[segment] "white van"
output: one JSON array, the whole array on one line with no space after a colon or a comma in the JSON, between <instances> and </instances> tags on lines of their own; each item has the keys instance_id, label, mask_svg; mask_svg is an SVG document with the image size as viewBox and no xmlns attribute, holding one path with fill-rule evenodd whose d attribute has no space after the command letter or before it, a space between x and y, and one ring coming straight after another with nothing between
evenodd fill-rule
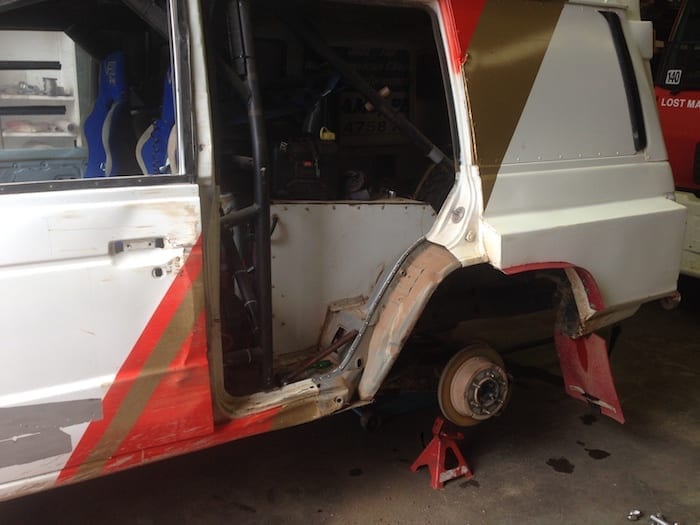
<instances>
[{"instance_id":1,"label":"white van","mask_svg":"<svg viewBox=\"0 0 700 525\"><path fill-rule=\"evenodd\" d=\"M633 314L642 303L675 293L685 210L676 204L648 70L652 29L640 21L637 0L574 1L514 0L251 1L241 0L7 0L0 7L0 129L0 333L0 498L8 498L292 425L371 403L410 336L473 319L511 315L556 307L558 320L552 328L568 393L621 422L624 418L612 381L605 340L594 332ZM446 364L436 391L441 409L454 424L472 425L500 413L508 397L509 380L500 356L482 341L457 352Z\"/></svg>"}]
</instances>

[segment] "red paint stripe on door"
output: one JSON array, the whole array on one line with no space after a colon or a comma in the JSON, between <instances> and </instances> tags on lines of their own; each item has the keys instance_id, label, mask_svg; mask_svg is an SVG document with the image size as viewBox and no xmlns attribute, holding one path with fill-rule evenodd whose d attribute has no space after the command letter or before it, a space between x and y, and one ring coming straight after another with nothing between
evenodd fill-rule
<instances>
[{"instance_id":1,"label":"red paint stripe on door","mask_svg":"<svg viewBox=\"0 0 700 525\"><path fill-rule=\"evenodd\" d=\"M202 311L193 330L168 368L162 379L135 424L101 473L108 473L137 465L147 460L158 456L151 451L160 450L163 445L211 434L214 429L208 363L206 353L206 314Z\"/></svg>"},{"instance_id":2,"label":"red paint stripe on door","mask_svg":"<svg viewBox=\"0 0 700 525\"><path fill-rule=\"evenodd\" d=\"M152 352L173 316L202 269L202 251L200 238L193 248L183 268L175 279L144 329L141 335L118 372L103 401L103 419L91 422L57 479L58 483L67 481L74 475L76 467L84 463L117 413L132 385L135 378L141 373L144 364Z\"/></svg>"}]
</instances>

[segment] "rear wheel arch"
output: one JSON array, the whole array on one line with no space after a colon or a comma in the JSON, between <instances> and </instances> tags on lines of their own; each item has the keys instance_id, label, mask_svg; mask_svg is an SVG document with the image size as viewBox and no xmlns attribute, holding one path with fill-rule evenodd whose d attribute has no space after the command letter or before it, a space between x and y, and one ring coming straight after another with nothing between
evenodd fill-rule
<instances>
[{"instance_id":1,"label":"rear wheel arch","mask_svg":"<svg viewBox=\"0 0 700 525\"><path fill-rule=\"evenodd\" d=\"M358 386L359 400L366 401L373 399L395 362L416 325L422 317L431 298L447 277L459 270L468 270L472 267L462 268L445 248L427 242L420 250L406 261L403 270L398 273L381 305L376 322L366 344L366 365ZM586 270L565 262L545 262L506 269L502 271L491 268L492 272L507 277L516 277L525 281L545 276L556 290L553 306L556 310L556 325L553 330L574 339L593 330L586 325L586 321L604 308L602 297L594 277Z\"/></svg>"}]
</instances>

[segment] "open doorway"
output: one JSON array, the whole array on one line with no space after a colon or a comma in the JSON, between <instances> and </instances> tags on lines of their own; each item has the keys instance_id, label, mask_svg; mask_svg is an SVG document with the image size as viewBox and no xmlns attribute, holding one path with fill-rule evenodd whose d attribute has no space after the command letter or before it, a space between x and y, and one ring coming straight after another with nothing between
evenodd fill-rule
<instances>
[{"instance_id":1,"label":"open doorway","mask_svg":"<svg viewBox=\"0 0 700 525\"><path fill-rule=\"evenodd\" d=\"M405 252L428 232L454 182L456 151L449 98L443 79L445 62L436 35L437 24L429 8L337 2L255 2L250 13L255 56L256 82L262 109L263 147L251 132L245 85L246 65L237 46L240 20L227 1L207 5L210 71L218 184L222 191L223 214L249 209L256 204L256 155L264 155L269 172L270 234L259 235L260 222L242 221L222 227L222 265L221 292L225 389L233 395L251 394L264 386L260 341L265 307L260 301L258 244L270 241L270 298L274 384L301 379L332 369L338 363L340 350L324 355L324 351L351 329L338 324L339 311L360 312L385 274ZM313 366L289 376L311 358Z\"/></svg>"}]
</instances>

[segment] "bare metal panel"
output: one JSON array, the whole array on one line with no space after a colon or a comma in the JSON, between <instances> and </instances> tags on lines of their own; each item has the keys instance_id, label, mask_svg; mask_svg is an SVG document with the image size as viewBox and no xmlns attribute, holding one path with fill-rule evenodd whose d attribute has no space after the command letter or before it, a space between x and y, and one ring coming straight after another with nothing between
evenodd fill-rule
<instances>
[{"instance_id":1,"label":"bare metal panel","mask_svg":"<svg viewBox=\"0 0 700 525\"><path fill-rule=\"evenodd\" d=\"M279 218L272 239L272 258L274 349L278 354L307 348L317 343L329 303L340 299L364 295L368 296L380 277L407 248L430 229L435 218L433 210L426 204L399 199L381 201L333 203L303 202L273 204L271 213Z\"/></svg>"}]
</instances>

